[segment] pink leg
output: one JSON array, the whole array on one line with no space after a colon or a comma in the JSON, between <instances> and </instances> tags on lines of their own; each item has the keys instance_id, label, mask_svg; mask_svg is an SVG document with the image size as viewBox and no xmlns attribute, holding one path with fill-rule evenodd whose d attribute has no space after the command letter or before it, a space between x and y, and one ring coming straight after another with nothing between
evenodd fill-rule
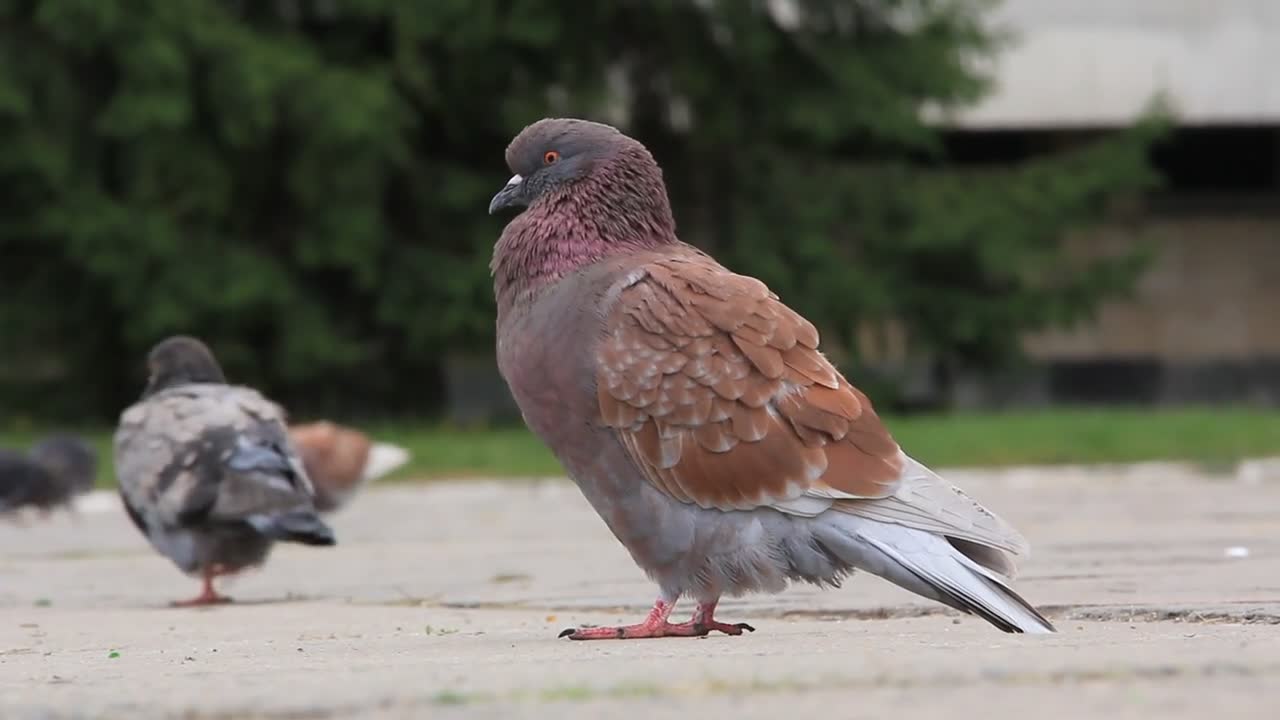
<instances>
[{"instance_id":1,"label":"pink leg","mask_svg":"<svg viewBox=\"0 0 1280 720\"><path fill-rule=\"evenodd\" d=\"M645 620L633 625L610 627L571 628L563 631L559 636L575 640L632 639L668 637L702 637L715 630L731 635L741 635L743 631L755 631L752 627L744 623L734 625L713 621L712 616L716 603L700 604L691 622L672 624L667 621L675 605L674 601L659 598Z\"/></svg>"},{"instance_id":2,"label":"pink leg","mask_svg":"<svg viewBox=\"0 0 1280 720\"><path fill-rule=\"evenodd\" d=\"M727 635L736 636L741 635L744 631L751 632L755 631L754 627L746 623L725 623L714 620L714 613L719 600L699 603L691 620L688 622L675 627L683 628L687 626L695 635L704 636L713 631L717 631Z\"/></svg>"},{"instance_id":3,"label":"pink leg","mask_svg":"<svg viewBox=\"0 0 1280 720\"><path fill-rule=\"evenodd\" d=\"M219 595L213 587L213 579L219 575L228 574L226 570L220 566L213 566L204 570L202 574L202 590L200 594L188 600L172 602L173 607L192 607L230 603L232 601L230 597Z\"/></svg>"}]
</instances>

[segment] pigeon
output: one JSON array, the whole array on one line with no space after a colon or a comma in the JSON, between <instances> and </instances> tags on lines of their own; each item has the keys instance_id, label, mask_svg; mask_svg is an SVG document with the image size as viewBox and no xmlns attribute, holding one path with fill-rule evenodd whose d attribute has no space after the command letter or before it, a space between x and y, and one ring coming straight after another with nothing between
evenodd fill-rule
<instances>
[{"instance_id":1,"label":"pigeon","mask_svg":"<svg viewBox=\"0 0 1280 720\"><path fill-rule=\"evenodd\" d=\"M529 428L550 448L590 504L660 591L645 620L626 626L569 628L560 637L583 640L743 634L754 627L718 621L714 613L721 597L782 590L794 581L833 588L859 568L926 598L977 616L1005 632L1052 633L1053 624L1011 588L1016 558L1028 554L1028 544L1013 527L903 451L864 395L821 354L817 329L756 278L734 273L700 250L679 240L660 168L645 146L610 126L577 119L543 119L521 130L505 151L512 176L490 202L489 213L514 212L495 246L491 263L497 305L496 348L499 368ZM668 621L681 597L698 603L688 623Z\"/></svg>"},{"instance_id":2,"label":"pigeon","mask_svg":"<svg viewBox=\"0 0 1280 720\"><path fill-rule=\"evenodd\" d=\"M229 385L211 350L198 339L176 335L157 344L148 355L149 380L140 400L122 412L114 440L115 465L120 494L130 519L157 551L171 559L183 573L202 577L202 593L174 606L195 606L231 602L214 590L213 579L264 563L277 540L319 546L335 545L334 533L316 514L313 488L289 437L283 410L252 388Z\"/></svg>"},{"instance_id":3,"label":"pigeon","mask_svg":"<svg viewBox=\"0 0 1280 720\"><path fill-rule=\"evenodd\" d=\"M315 506L320 513L332 513L346 505L365 483L384 476L408 462L410 456L406 449L388 443L374 442L363 432L327 421L290 425L289 431L291 438L301 457L307 474L315 489Z\"/></svg>"},{"instance_id":4,"label":"pigeon","mask_svg":"<svg viewBox=\"0 0 1280 720\"><path fill-rule=\"evenodd\" d=\"M55 433L42 438L25 454L0 449L0 514L16 514L27 508L35 508L43 515L47 515L53 508L62 507L72 511L77 497L92 490L97 473L98 453L83 439L69 433Z\"/></svg>"}]
</instances>

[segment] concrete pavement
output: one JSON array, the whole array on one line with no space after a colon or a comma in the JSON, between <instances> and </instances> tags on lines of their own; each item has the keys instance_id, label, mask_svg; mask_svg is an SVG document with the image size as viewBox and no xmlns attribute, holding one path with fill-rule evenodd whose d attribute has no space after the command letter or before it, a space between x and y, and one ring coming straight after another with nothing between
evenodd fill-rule
<instances>
[{"instance_id":1,"label":"concrete pavement","mask_svg":"<svg viewBox=\"0 0 1280 720\"><path fill-rule=\"evenodd\" d=\"M782 595L724 601L723 620L749 620L759 631L746 636L579 644L555 638L563 626L638 620L652 600L654 590L571 485L563 481L464 482L375 487L333 519L341 545L328 549L281 546L265 568L223 587L239 602L213 609L171 610L166 602L193 594L198 586L152 552L111 498L74 519L63 516L25 528L0 523L0 718L358 718L469 717L642 718L826 716L842 718L976 714L985 718L1108 717L1273 717L1280 697L1280 478L1154 472L950 473L950 477L1022 529L1035 547L1017 587L1057 622L1061 633L1045 638L1002 635L982 622L937 607L864 574L834 592L798 587Z\"/></svg>"}]
</instances>

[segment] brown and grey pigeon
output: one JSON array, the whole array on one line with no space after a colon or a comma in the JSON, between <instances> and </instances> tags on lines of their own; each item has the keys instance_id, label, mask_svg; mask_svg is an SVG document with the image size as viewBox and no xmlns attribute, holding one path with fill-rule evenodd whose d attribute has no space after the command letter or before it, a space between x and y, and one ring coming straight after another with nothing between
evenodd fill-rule
<instances>
[{"instance_id":1,"label":"brown and grey pigeon","mask_svg":"<svg viewBox=\"0 0 1280 720\"><path fill-rule=\"evenodd\" d=\"M19 513L28 508L33 508L46 516L53 508L62 507L72 511L77 497L92 490L96 476L98 459L96 450L80 437L67 433L56 433L44 437L34 444L26 454L0 449L0 514L7 515Z\"/></svg>"},{"instance_id":2,"label":"brown and grey pigeon","mask_svg":"<svg viewBox=\"0 0 1280 720\"><path fill-rule=\"evenodd\" d=\"M705 635L714 630L737 636L751 626L717 621L713 613L722 595L782 591L790 580L832 587L859 568L930 599L981 617L1005 632L1053 633L1053 625L1011 588L1015 557L1027 553L1027 543L1011 526L902 451L864 396L821 354L816 329L755 278L735 274L701 251L679 241L660 169L644 145L605 125L573 119L546 119L526 127L505 150L513 176L490 203L490 213L520 207L497 241L491 265L497 302L497 352L500 369L530 428L548 445L607 525L660 590L647 620L633 626L568 629L561 635L580 640ZM682 595L698 602L690 622L670 623L667 618Z\"/></svg>"},{"instance_id":3,"label":"brown and grey pigeon","mask_svg":"<svg viewBox=\"0 0 1280 720\"><path fill-rule=\"evenodd\" d=\"M406 463L410 457L407 450L389 443L375 442L364 432L328 421L318 421L289 426L290 436L302 459L306 472L314 487L316 496L316 509L322 513L334 512L346 505L366 483L384 476Z\"/></svg>"},{"instance_id":4,"label":"brown and grey pigeon","mask_svg":"<svg viewBox=\"0 0 1280 720\"><path fill-rule=\"evenodd\" d=\"M178 335L158 343L148 355L149 380L140 401L123 411L114 440L116 473L123 502L132 521L158 551L171 559L183 572L202 577L202 594L177 605L203 605L229 601L214 591L212 579L264 563L277 540L324 546L336 544L332 530L316 515L313 489L288 434L283 410L251 388L229 385L212 353L200 340Z\"/></svg>"}]
</instances>

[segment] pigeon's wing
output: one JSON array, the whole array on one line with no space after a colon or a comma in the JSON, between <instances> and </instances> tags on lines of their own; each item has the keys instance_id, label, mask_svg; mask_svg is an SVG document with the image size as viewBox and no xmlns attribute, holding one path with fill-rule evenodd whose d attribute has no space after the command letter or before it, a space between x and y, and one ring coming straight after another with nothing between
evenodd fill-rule
<instances>
[{"instance_id":1,"label":"pigeon's wing","mask_svg":"<svg viewBox=\"0 0 1280 720\"><path fill-rule=\"evenodd\" d=\"M182 527L207 522L233 522L312 507L313 489L288 436L282 409L250 388L219 385L192 385L165 391L132 406L123 413L115 438L116 469L122 494L131 511L168 527Z\"/></svg>"},{"instance_id":2,"label":"pigeon's wing","mask_svg":"<svg viewBox=\"0 0 1280 720\"><path fill-rule=\"evenodd\" d=\"M769 506L794 515L812 516L831 509L942 533L1017 554L1026 551L1025 542L1009 525L902 453L863 393L851 385L818 350L819 335L813 325L786 306L761 281L732 273L702 253L692 250L653 261L630 273L610 292L606 335L597 347L597 391L602 420L617 432L623 446L653 485L677 500L725 510Z\"/></svg>"},{"instance_id":3,"label":"pigeon's wing","mask_svg":"<svg viewBox=\"0 0 1280 720\"><path fill-rule=\"evenodd\" d=\"M654 261L627 276L607 317L607 334L596 350L599 406L604 422L617 430L625 447L655 485L677 499L709 508L746 509L769 505L801 514L814 514L829 507L832 498L879 498L893 493L905 462L898 446L874 412L866 396L847 382L818 350L818 334L813 325L787 307L757 279L731 273L702 253L691 252Z\"/></svg>"}]
</instances>

